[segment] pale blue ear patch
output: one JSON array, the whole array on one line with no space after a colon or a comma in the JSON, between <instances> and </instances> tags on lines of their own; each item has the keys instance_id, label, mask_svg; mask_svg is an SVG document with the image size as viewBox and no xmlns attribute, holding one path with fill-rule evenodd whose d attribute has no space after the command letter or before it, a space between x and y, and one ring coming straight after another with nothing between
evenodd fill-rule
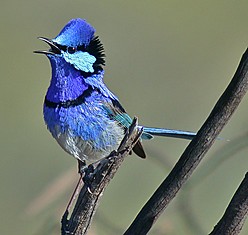
<instances>
[{"instance_id":1,"label":"pale blue ear patch","mask_svg":"<svg viewBox=\"0 0 248 235\"><path fill-rule=\"evenodd\" d=\"M95 57L91 55L87 52L78 51L72 54L71 54L67 52L63 52L62 50L63 57L65 60L67 62L71 64L78 70L80 70L87 73L90 72L90 73L94 73L94 69L93 66L96 61L96 59Z\"/></svg>"}]
</instances>

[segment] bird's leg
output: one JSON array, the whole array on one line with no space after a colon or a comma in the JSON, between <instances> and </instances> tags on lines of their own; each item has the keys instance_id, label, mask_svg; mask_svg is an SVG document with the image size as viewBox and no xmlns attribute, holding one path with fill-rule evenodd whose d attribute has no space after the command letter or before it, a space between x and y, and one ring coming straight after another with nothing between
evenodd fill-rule
<instances>
[{"instance_id":1,"label":"bird's leg","mask_svg":"<svg viewBox=\"0 0 248 235\"><path fill-rule=\"evenodd\" d=\"M85 163L86 162L78 161L78 171L81 176L83 182L87 187L88 190L91 194L91 189L90 189L92 178L92 173L93 173L95 168L94 168L93 164L91 164L87 166Z\"/></svg>"},{"instance_id":2,"label":"bird's leg","mask_svg":"<svg viewBox=\"0 0 248 235\"><path fill-rule=\"evenodd\" d=\"M85 162L85 161L78 160L78 172L81 176L82 178L83 176L84 175L87 168L87 166Z\"/></svg>"},{"instance_id":3,"label":"bird's leg","mask_svg":"<svg viewBox=\"0 0 248 235\"><path fill-rule=\"evenodd\" d=\"M91 164L86 168L84 170L84 176L82 178L83 181L85 185L86 185L89 192L92 193L91 190L92 174L93 173L95 168L94 168L93 164Z\"/></svg>"},{"instance_id":4,"label":"bird's leg","mask_svg":"<svg viewBox=\"0 0 248 235\"><path fill-rule=\"evenodd\" d=\"M94 166L91 164L87 166L85 162L83 160L83 162L79 160L78 161L78 172L81 176L81 179L82 177L84 183L87 183L84 181L87 181L87 179L90 180L90 174L93 173L94 169Z\"/></svg>"}]
</instances>

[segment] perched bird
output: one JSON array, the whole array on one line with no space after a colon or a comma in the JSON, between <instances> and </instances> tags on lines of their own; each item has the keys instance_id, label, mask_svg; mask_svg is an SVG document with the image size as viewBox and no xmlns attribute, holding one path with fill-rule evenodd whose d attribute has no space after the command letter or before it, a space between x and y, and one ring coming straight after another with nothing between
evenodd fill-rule
<instances>
[{"instance_id":1,"label":"perched bird","mask_svg":"<svg viewBox=\"0 0 248 235\"><path fill-rule=\"evenodd\" d=\"M126 132L132 121L119 102L118 98L107 88L103 81L104 74L105 56L103 47L97 35L95 37L95 29L88 23L85 20L77 18L68 22L55 39L50 39L43 37L38 38L47 43L51 48L47 51L35 51L35 53L45 54L50 61L52 69L52 78L44 102L44 119L49 131L63 149L77 159L81 166L87 166L109 155L112 151L117 149ZM164 136L188 139L192 139L196 134L192 132L159 128L143 127L143 133L140 139L150 139L154 136ZM144 158L147 157L139 140L133 150L139 157Z\"/></svg>"}]
</instances>

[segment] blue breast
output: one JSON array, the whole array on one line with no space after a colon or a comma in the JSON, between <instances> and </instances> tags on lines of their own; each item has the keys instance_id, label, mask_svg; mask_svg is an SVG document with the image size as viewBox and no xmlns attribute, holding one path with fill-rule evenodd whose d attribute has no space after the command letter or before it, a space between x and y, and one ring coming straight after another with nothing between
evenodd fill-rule
<instances>
[{"instance_id":1,"label":"blue breast","mask_svg":"<svg viewBox=\"0 0 248 235\"><path fill-rule=\"evenodd\" d=\"M44 104L44 118L48 128L53 136L66 151L75 157L81 160L89 160L93 162L102 158L110 154L113 150L117 149L124 135L124 128L119 125L118 122L109 118L109 114L104 104L112 101L105 97L104 97L96 91L88 97L85 100L82 104L65 108L66 107L48 107Z\"/></svg>"}]
</instances>

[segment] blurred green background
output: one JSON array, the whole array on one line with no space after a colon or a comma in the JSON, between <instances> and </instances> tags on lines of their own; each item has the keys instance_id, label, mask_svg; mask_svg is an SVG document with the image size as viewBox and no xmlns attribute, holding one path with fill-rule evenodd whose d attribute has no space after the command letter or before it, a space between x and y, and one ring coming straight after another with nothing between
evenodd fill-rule
<instances>
[{"instance_id":1,"label":"blurred green background","mask_svg":"<svg viewBox=\"0 0 248 235\"><path fill-rule=\"evenodd\" d=\"M0 207L1 213L0 234L23 234L28 235L51 234L59 234L60 219L78 178L76 161L61 150L46 129L42 115L42 104L50 79L50 65L45 56L35 55L31 51L48 47L35 38L39 36L54 37L71 18L79 17L87 19L96 29L104 45L107 58L105 81L110 89L119 97L123 105L131 116L138 115L140 124L197 131L204 121L215 103L233 76L242 54L248 45L247 15L248 5L247 0L195 1L113 1L88 1L80 0L68 1L62 0L46 1L17 0L11 1L3 0L0 7L1 26L0 61L1 71L0 100L1 104L0 125L1 168L0 173L1 194ZM235 114L220 135L230 141L217 141L200 166L160 218L150 233L154 235L163 234L208 234L220 218L247 170L248 162L247 154L248 134L248 112L247 107L248 97L247 94ZM104 194L90 234L122 234L144 204L166 176L187 145L189 141L158 138L144 144L148 157L145 161L132 156L127 159ZM248 234L248 222L240 234Z\"/></svg>"}]
</instances>

